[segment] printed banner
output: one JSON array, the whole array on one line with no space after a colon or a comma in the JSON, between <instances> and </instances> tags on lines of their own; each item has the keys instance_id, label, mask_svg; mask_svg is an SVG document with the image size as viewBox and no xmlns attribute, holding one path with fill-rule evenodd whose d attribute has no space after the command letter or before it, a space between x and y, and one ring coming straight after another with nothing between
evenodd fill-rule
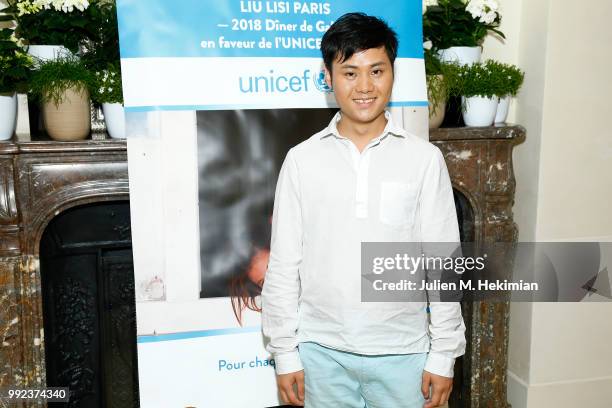
<instances>
[{"instance_id":1,"label":"printed banner","mask_svg":"<svg viewBox=\"0 0 612 408\"><path fill-rule=\"evenodd\" d=\"M133 0L118 0L118 13L124 98L127 111L171 110L210 110L336 107L333 96L324 81L320 45L321 37L335 19L348 12L360 11L383 18L397 33L400 41L396 63L395 84L390 106L427 106L427 98L422 46L422 8L420 0L401 1L391 0L339 0L332 2L317 2L230 0L222 2L209 0L151 0L146 2Z\"/></svg>"},{"instance_id":2,"label":"printed banner","mask_svg":"<svg viewBox=\"0 0 612 408\"><path fill-rule=\"evenodd\" d=\"M157 145L147 137L133 135L156 133L160 129L140 129L161 123L141 117L158 115L133 113L160 110L207 111L197 113L197 156L199 186L200 262L199 299L191 298L184 284L166 299L163 294L177 284L176 273L191 277L186 271L166 270L166 288L156 276L146 290L158 294L157 301L138 301L138 367L140 402L142 407L257 408L281 406L277 390L272 356L266 351L257 308L269 250L270 226L274 188L281 163L288 149L327 125L337 105L323 78L323 64L319 48L321 37L335 19L346 13L358 11L383 18L398 34L400 42L395 68L395 86L390 106L428 106L422 48L422 0L339 0L332 2L205 0L117 0L124 102L128 115L127 128L131 152ZM167 158L167 151L159 151L160 160ZM141 160L156 160L143 152ZM132 195L138 187L131 183Z\"/></svg>"},{"instance_id":3,"label":"printed banner","mask_svg":"<svg viewBox=\"0 0 612 408\"><path fill-rule=\"evenodd\" d=\"M140 400L140 407L159 408L197 407L234 408L250 407L257 408L277 406L278 402L274 372L274 362L263 347L261 340L261 331L259 326L242 328L213 330L152 336L139 336L138 341Z\"/></svg>"}]
</instances>

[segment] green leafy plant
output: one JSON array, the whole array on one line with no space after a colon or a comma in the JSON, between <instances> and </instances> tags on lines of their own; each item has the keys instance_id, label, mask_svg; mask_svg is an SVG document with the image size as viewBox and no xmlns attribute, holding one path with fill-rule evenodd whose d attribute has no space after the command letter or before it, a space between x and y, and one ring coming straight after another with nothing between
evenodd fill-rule
<instances>
[{"instance_id":1,"label":"green leafy plant","mask_svg":"<svg viewBox=\"0 0 612 408\"><path fill-rule=\"evenodd\" d=\"M442 74L443 70L443 63L440 59L438 55L429 47L424 49L424 61L425 65L426 75L438 75Z\"/></svg>"},{"instance_id":2,"label":"green leafy plant","mask_svg":"<svg viewBox=\"0 0 612 408\"><path fill-rule=\"evenodd\" d=\"M524 80L524 72L519 69L515 66L498 62L493 60L489 60L483 63L477 63L472 65L454 66L450 66L447 69L454 72L451 76L453 84L451 87L453 96L462 96L468 98L477 96L491 98L504 97L508 95L515 96L520 88Z\"/></svg>"},{"instance_id":3,"label":"green leafy plant","mask_svg":"<svg viewBox=\"0 0 612 408\"><path fill-rule=\"evenodd\" d=\"M117 13L115 0L98 0L89 8L92 19L92 29L96 33L89 38L85 44L86 53L82 57L84 63L95 75L95 85L92 90L92 99L97 103L123 103L123 97L121 83L120 58Z\"/></svg>"},{"instance_id":4,"label":"green leafy plant","mask_svg":"<svg viewBox=\"0 0 612 408\"><path fill-rule=\"evenodd\" d=\"M449 93L450 89L443 74L444 68L443 64L434 52L430 49L425 49L424 54L428 99L430 107L429 112L430 118L436 115L438 106L448 100Z\"/></svg>"},{"instance_id":5,"label":"green leafy plant","mask_svg":"<svg viewBox=\"0 0 612 408\"><path fill-rule=\"evenodd\" d=\"M440 75L427 75L426 80L427 86L427 90L429 105L429 117L431 118L435 116L440 105L448 100L448 87L444 77Z\"/></svg>"},{"instance_id":6,"label":"green leafy plant","mask_svg":"<svg viewBox=\"0 0 612 408\"><path fill-rule=\"evenodd\" d=\"M484 63L477 63L470 65L464 65L457 68L456 75L456 79L455 94L468 98L477 96L490 98L494 97L498 97L503 89L503 83L501 79L498 63L490 60Z\"/></svg>"},{"instance_id":7,"label":"green leafy plant","mask_svg":"<svg viewBox=\"0 0 612 408\"><path fill-rule=\"evenodd\" d=\"M443 101L448 101L450 96L454 94L458 83L457 79L458 65L454 63L442 62L436 53L431 49L425 49L424 53L428 98L430 105L430 117L436 116L437 108Z\"/></svg>"},{"instance_id":8,"label":"green leafy plant","mask_svg":"<svg viewBox=\"0 0 612 408\"><path fill-rule=\"evenodd\" d=\"M489 69L496 78L496 81L499 85L497 96L504 97L509 95L513 97L516 96L524 81L525 73L517 67L510 64L506 64L494 61L487 61Z\"/></svg>"},{"instance_id":9,"label":"green leafy plant","mask_svg":"<svg viewBox=\"0 0 612 408\"><path fill-rule=\"evenodd\" d=\"M96 35L90 12L89 2L85 0L8 0L8 7L5 11L14 17L17 24L16 35L30 45L63 45L75 54L81 45L86 39Z\"/></svg>"},{"instance_id":10,"label":"green leafy plant","mask_svg":"<svg viewBox=\"0 0 612 408\"><path fill-rule=\"evenodd\" d=\"M423 16L423 27L425 40L432 42L434 50L446 49L455 46L466 46L471 47L481 45L489 32L493 32L505 39L504 34L498 30L501 20L501 16L498 11L499 7L497 0L425 0L425 12Z\"/></svg>"},{"instance_id":11,"label":"green leafy plant","mask_svg":"<svg viewBox=\"0 0 612 408\"><path fill-rule=\"evenodd\" d=\"M98 103L123 103L122 85L120 67L118 63L116 64L109 64L106 69L95 72L95 85L92 91L92 99Z\"/></svg>"},{"instance_id":12,"label":"green leafy plant","mask_svg":"<svg viewBox=\"0 0 612 408\"><path fill-rule=\"evenodd\" d=\"M25 53L18 43L13 34L13 30L9 28L0 29L0 93L24 92L27 90L27 82L29 77L33 62L30 56Z\"/></svg>"},{"instance_id":13,"label":"green leafy plant","mask_svg":"<svg viewBox=\"0 0 612 408\"><path fill-rule=\"evenodd\" d=\"M84 47L86 51L83 56L84 63L93 71L100 71L106 69L109 64L118 65L120 60L118 26L116 5L115 0L98 0L90 6L89 11L91 19L91 31L94 33L88 37L84 43Z\"/></svg>"},{"instance_id":14,"label":"green leafy plant","mask_svg":"<svg viewBox=\"0 0 612 408\"><path fill-rule=\"evenodd\" d=\"M30 84L30 88L33 95L44 102L53 102L57 107L63 100L64 94L69 88L73 88L78 92L90 92L96 84L95 76L87 69L82 61L76 57L66 56L53 60L42 62L40 66L33 72Z\"/></svg>"}]
</instances>

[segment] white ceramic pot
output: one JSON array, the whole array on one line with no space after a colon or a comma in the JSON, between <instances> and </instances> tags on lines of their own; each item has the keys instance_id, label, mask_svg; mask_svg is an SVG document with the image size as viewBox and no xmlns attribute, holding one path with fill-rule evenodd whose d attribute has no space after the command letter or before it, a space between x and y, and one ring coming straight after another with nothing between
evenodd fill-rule
<instances>
[{"instance_id":1,"label":"white ceramic pot","mask_svg":"<svg viewBox=\"0 0 612 408\"><path fill-rule=\"evenodd\" d=\"M28 54L32 56L35 61L39 61L43 62L56 59L60 57L64 57L73 56L73 55L68 49L61 45L30 45L28 48Z\"/></svg>"},{"instance_id":2,"label":"white ceramic pot","mask_svg":"<svg viewBox=\"0 0 612 408\"><path fill-rule=\"evenodd\" d=\"M73 87L66 90L59 105L56 105L51 101L43 103L42 111L45 128L52 139L62 141L69 141L82 140L88 137L91 127L91 117L89 93L86 91L78 91Z\"/></svg>"},{"instance_id":3,"label":"white ceramic pot","mask_svg":"<svg viewBox=\"0 0 612 408\"><path fill-rule=\"evenodd\" d=\"M463 118L466 125L472 127L484 127L493 125L497 110L499 98L495 97L490 98L477 96L468 98L462 97L462 103L464 107Z\"/></svg>"},{"instance_id":4,"label":"white ceramic pot","mask_svg":"<svg viewBox=\"0 0 612 408\"><path fill-rule=\"evenodd\" d=\"M15 131L17 112L17 98L15 92L11 95L6 95L0 94L0 141L3 141L11 139Z\"/></svg>"},{"instance_id":5,"label":"white ceramic pot","mask_svg":"<svg viewBox=\"0 0 612 408\"><path fill-rule=\"evenodd\" d=\"M496 124L501 124L505 123L508 115L511 98L511 97L512 96L508 95L500 99L499 102L496 115L494 122Z\"/></svg>"},{"instance_id":6,"label":"white ceramic pot","mask_svg":"<svg viewBox=\"0 0 612 408\"><path fill-rule=\"evenodd\" d=\"M475 47L453 47L445 49L439 51L439 55L440 59L444 62L456 62L462 65L471 65L477 62L481 62L482 48L479 46Z\"/></svg>"},{"instance_id":7,"label":"white ceramic pot","mask_svg":"<svg viewBox=\"0 0 612 408\"><path fill-rule=\"evenodd\" d=\"M125 117L124 108L122 104L118 103L103 103L102 108L107 130L109 134L112 138L122 139L126 139L125 124Z\"/></svg>"}]
</instances>

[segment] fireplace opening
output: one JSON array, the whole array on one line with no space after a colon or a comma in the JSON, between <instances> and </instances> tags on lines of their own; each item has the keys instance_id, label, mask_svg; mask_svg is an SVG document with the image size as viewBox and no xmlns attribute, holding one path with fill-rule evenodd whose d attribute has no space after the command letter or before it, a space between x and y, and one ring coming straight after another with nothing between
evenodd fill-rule
<instances>
[{"instance_id":1,"label":"fireplace opening","mask_svg":"<svg viewBox=\"0 0 612 408\"><path fill-rule=\"evenodd\" d=\"M40 243L40 259L45 347L46 379L48 386L70 387L70 401L68 405L64 403L49 403L50 407L56 406L80 408L109 407L139 407L136 337L136 323L132 251L129 201L88 204L70 209L57 215L47 226Z\"/></svg>"},{"instance_id":2,"label":"fireplace opening","mask_svg":"<svg viewBox=\"0 0 612 408\"><path fill-rule=\"evenodd\" d=\"M475 242L475 225L474 212L470 203L466 196L454 188L453 192L460 233L460 242Z\"/></svg>"},{"instance_id":3,"label":"fireplace opening","mask_svg":"<svg viewBox=\"0 0 612 408\"><path fill-rule=\"evenodd\" d=\"M461 242L475 242L475 220L474 211L471 204L465 195L454 188L453 192L460 233L460 238ZM453 389L449 401L449 407L463 407L469 399L467 395L464 395L465 385L470 383L470 371L469 362L464 357L470 353L466 349L466 354L457 358L455 362L454 371ZM466 327L466 332L467 348L470 349L471 339L471 322L472 306L470 302L462 302L462 313Z\"/></svg>"}]
</instances>

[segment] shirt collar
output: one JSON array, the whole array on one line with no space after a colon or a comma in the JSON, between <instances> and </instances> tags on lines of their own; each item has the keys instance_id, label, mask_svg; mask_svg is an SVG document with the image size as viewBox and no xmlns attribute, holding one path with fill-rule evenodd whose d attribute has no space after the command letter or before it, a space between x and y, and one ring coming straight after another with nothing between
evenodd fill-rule
<instances>
[{"instance_id":1,"label":"shirt collar","mask_svg":"<svg viewBox=\"0 0 612 408\"><path fill-rule=\"evenodd\" d=\"M386 135L391 134L395 136L402 137L406 138L406 131L402 128L396 125L393 121L392 115L389 111L385 110L384 114L387 121L387 123L381 135L371 141L375 141L383 139ZM338 138L345 138L340 135L337 129L337 124L341 117L341 113L342 112L338 111L331 120L329 124L323 131L319 139L323 139L329 136L334 136Z\"/></svg>"}]
</instances>

